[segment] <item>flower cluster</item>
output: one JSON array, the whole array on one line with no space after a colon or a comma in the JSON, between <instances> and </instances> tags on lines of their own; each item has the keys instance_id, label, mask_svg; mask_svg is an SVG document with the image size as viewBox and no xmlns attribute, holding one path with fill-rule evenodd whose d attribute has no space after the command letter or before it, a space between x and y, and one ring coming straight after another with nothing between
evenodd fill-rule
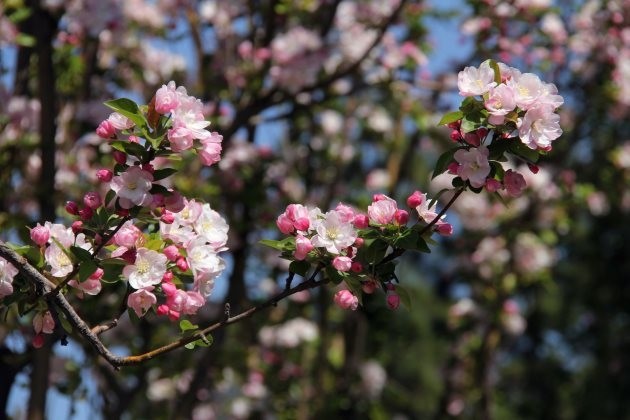
<instances>
[{"instance_id":1,"label":"flower cluster","mask_svg":"<svg viewBox=\"0 0 630 420\"><path fill-rule=\"evenodd\" d=\"M474 189L486 188L490 193L505 189L509 196L519 196L526 185L524 177L512 169L504 170L500 162L505 161L505 153L510 153L528 163L533 173L537 171L535 164L540 154L551 150L552 144L562 133L559 123L560 117L555 111L564 103L554 84L544 82L535 74L522 72L505 64L487 60L478 67L467 67L458 74L458 86L460 95L466 97L459 110L448 114L442 120L441 124L447 124L452 130L450 137L460 146L448 152L441 160L443 164L435 174L447 169L458 177L460 185L465 182Z\"/></svg>"},{"instance_id":2,"label":"flower cluster","mask_svg":"<svg viewBox=\"0 0 630 420\"><path fill-rule=\"evenodd\" d=\"M375 194L365 214L347 205L339 203L334 209L324 213L317 207L310 208L300 204L290 204L275 222L279 230L288 237L281 241L263 241L263 243L282 251L283 257L293 261L290 270L296 274L306 275L312 267L325 267L327 277L336 284L344 282L345 288L335 294L334 301L341 308L354 310L358 308L362 293L371 294L380 286L386 294L386 302L391 309L396 309L400 303L400 287L393 284L396 279L393 263L385 258L395 249L399 250L412 249L428 252L426 241L434 231L443 235L451 235L452 227L435 210L435 205L429 202L425 194L416 191L407 198L408 209L415 210L415 223L411 226L407 226L411 218L408 210L400 208L395 200L383 194Z\"/></svg>"}]
</instances>

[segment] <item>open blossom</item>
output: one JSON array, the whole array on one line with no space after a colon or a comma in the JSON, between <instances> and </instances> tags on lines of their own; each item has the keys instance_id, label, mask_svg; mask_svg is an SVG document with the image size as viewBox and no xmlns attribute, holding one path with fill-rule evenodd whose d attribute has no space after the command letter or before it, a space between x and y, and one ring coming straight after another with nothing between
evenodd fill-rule
<instances>
[{"instance_id":1,"label":"open blossom","mask_svg":"<svg viewBox=\"0 0 630 420\"><path fill-rule=\"evenodd\" d=\"M123 275L129 280L129 284L135 289L140 289L161 283L162 278L166 271L167 257L156 251L138 247L134 264L124 267L123 271Z\"/></svg>"},{"instance_id":2,"label":"open blossom","mask_svg":"<svg viewBox=\"0 0 630 420\"><path fill-rule=\"evenodd\" d=\"M506 84L513 89L514 95L514 99L518 107L524 110L527 110L535 104L540 96L546 93L545 86L538 76L532 73L526 73L520 74L520 72L515 71L510 79Z\"/></svg>"},{"instance_id":3,"label":"open blossom","mask_svg":"<svg viewBox=\"0 0 630 420\"><path fill-rule=\"evenodd\" d=\"M482 63L479 68L471 67L465 67L465 69L458 74L458 86L461 96L470 96L483 95L496 85L494 78L494 72L487 61Z\"/></svg>"},{"instance_id":4,"label":"open blossom","mask_svg":"<svg viewBox=\"0 0 630 420\"><path fill-rule=\"evenodd\" d=\"M397 206L396 201L386 196L382 196L378 201L374 201L368 208L368 215L371 221L377 224L387 224L391 222L394 218L395 214L397 210Z\"/></svg>"},{"instance_id":5,"label":"open blossom","mask_svg":"<svg viewBox=\"0 0 630 420\"><path fill-rule=\"evenodd\" d=\"M193 227L196 233L202 238L216 251L221 251L226 249L225 246L227 242L229 226L219 213L210 208L209 204L205 203L201 208L201 213L194 223Z\"/></svg>"},{"instance_id":6,"label":"open blossom","mask_svg":"<svg viewBox=\"0 0 630 420\"><path fill-rule=\"evenodd\" d=\"M357 237L357 233L351 222L342 222L342 217L337 211L330 211L325 214L325 219L316 221L315 229L316 233L311 240L312 244L317 247L325 247L329 253L340 255L344 249L353 244Z\"/></svg>"},{"instance_id":7,"label":"open blossom","mask_svg":"<svg viewBox=\"0 0 630 420\"><path fill-rule=\"evenodd\" d=\"M187 256L186 260L193 273L195 281L195 287L202 295L207 296L211 293L215 278L224 270L225 266L223 259L218 256L215 250L212 246L207 244L203 238L197 237L189 242L186 248Z\"/></svg>"},{"instance_id":8,"label":"open blossom","mask_svg":"<svg viewBox=\"0 0 630 420\"><path fill-rule=\"evenodd\" d=\"M552 107L543 105L533 107L527 111L524 117L519 123L519 136L522 142L530 148L535 149L539 148L543 149L547 149L551 147L551 142L561 136L562 130L560 127L560 119L559 115L554 113Z\"/></svg>"},{"instance_id":9,"label":"open blossom","mask_svg":"<svg viewBox=\"0 0 630 420\"><path fill-rule=\"evenodd\" d=\"M142 231L134 225L132 221L126 221L123 225L116 233L113 238L115 244L119 246L128 248L132 248L136 247L139 239L142 238Z\"/></svg>"},{"instance_id":10,"label":"open blossom","mask_svg":"<svg viewBox=\"0 0 630 420\"><path fill-rule=\"evenodd\" d=\"M224 137L216 132L211 132L209 136L200 140L202 147L196 150L199 156L203 165L209 166L220 161L221 157L222 146L221 143Z\"/></svg>"},{"instance_id":11,"label":"open blossom","mask_svg":"<svg viewBox=\"0 0 630 420\"><path fill-rule=\"evenodd\" d=\"M148 191L152 188L153 174L143 170L137 166L132 166L123 173L113 178L110 185L112 189L119 198L119 203L122 208L129 209L136 205L147 205L151 203L152 199L152 194Z\"/></svg>"},{"instance_id":12,"label":"open blossom","mask_svg":"<svg viewBox=\"0 0 630 420\"><path fill-rule=\"evenodd\" d=\"M311 226L311 215L309 210L307 207L300 204L289 204L284 213L279 216L276 221L277 226L282 233L289 234L295 231L307 231Z\"/></svg>"},{"instance_id":13,"label":"open blossom","mask_svg":"<svg viewBox=\"0 0 630 420\"><path fill-rule=\"evenodd\" d=\"M163 115L169 113L175 109L180 105L180 96L187 93L184 87L176 88L175 81L170 81L167 85L163 85L155 94L155 111Z\"/></svg>"},{"instance_id":14,"label":"open blossom","mask_svg":"<svg viewBox=\"0 0 630 420\"><path fill-rule=\"evenodd\" d=\"M501 84L490 90L488 98L484 103L484 105L490 114L488 121L492 124L497 125L503 124L506 115L515 109L516 105L513 88L505 84Z\"/></svg>"},{"instance_id":15,"label":"open blossom","mask_svg":"<svg viewBox=\"0 0 630 420\"><path fill-rule=\"evenodd\" d=\"M72 271L74 266L72 261L66 253L58 244L53 242L45 251L44 256L47 263L50 267L50 274L55 277L64 277Z\"/></svg>"},{"instance_id":16,"label":"open blossom","mask_svg":"<svg viewBox=\"0 0 630 420\"><path fill-rule=\"evenodd\" d=\"M14 277L18 274L18 270L10 263L0 256L0 299L13 293L13 288L12 283Z\"/></svg>"},{"instance_id":17,"label":"open blossom","mask_svg":"<svg viewBox=\"0 0 630 420\"><path fill-rule=\"evenodd\" d=\"M211 123L205 120L203 113L203 103L198 99L185 94L181 94L179 99L180 103L178 107L172 110L171 115L173 123L173 128L168 132L169 142L172 129L173 130L182 129L188 130L193 139L203 139L209 137L211 133L206 130L206 127Z\"/></svg>"},{"instance_id":18,"label":"open blossom","mask_svg":"<svg viewBox=\"0 0 630 420\"><path fill-rule=\"evenodd\" d=\"M150 288L140 289L128 295L127 304L129 308L133 309L138 317L142 317L148 310L153 305L157 303L157 298L151 291L154 287L148 287Z\"/></svg>"},{"instance_id":19,"label":"open blossom","mask_svg":"<svg viewBox=\"0 0 630 420\"><path fill-rule=\"evenodd\" d=\"M471 148L470 150L460 149L455 152L454 157L455 159L460 165L457 170L457 174L464 180L468 180L473 187L478 188L483 187L485 184L486 178L490 172L490 166L488 160L489 151L484 145L477 148Z\"/></svg>"},{"instance_id":20,"label":"open blossom","mask_svg":"<svg viewBox=\"0 0 630 420\"><path fill-rule=\"evenodd\" d=\"M194 140L193 133L187 128L182 126L168 130L168 137L172 152L181 152L192 148Z\"/></svg>"}]
</instances>

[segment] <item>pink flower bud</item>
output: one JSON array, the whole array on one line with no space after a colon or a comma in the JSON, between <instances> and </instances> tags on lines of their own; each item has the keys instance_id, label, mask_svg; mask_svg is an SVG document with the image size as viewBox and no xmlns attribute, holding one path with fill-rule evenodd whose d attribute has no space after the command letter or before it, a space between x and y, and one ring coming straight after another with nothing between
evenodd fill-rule
<instances>
[{"instance_id":1,"label":"pink flower bud","mask_svg":"<svg viewBox=\"0 0 630 420\"><path fill-rule=\"evenodd\" d=\"M493 193L499 190L503 187L500 181L497 180L493 178L488 178L486 181L485 187L488 192Z\"/></svg>"},{"instance_id":2,"label":"pink flower bud","mask_svg":"<svg viewBox=\"0 0 630 420\"><path fill-rule=\"evenodd\" d=\"M167 305L163 304L158 306L156 311L158 315L159 315L163 316L168 314L169 312L169 308Z\"/></svg>"},{"instance_id":3,"label":"pink flower bud","mask_svg":"<svg viewBox=\"0 0 630 420\"><path fill-rule=\"evenodd\" d=\"M115 161L119 164L125 164L127 159L127 155L123 152L116 150L113 153L113 157Z\"/></svg>"},{"instance_id":4,"label":"pink flower bud","mask_svg":"<svg viewBox=\"0 0 630 420\"><path fill-rule=\"evenodd\" d=\"M294 225L297 230L303 231L307 231L310 225L310 222L308 218L304 217L305 218L300 218L295 221Z\"/></svg>"},{"instance_id":5,"label":"pink flower bud","mask_svg":"<svg viewBox=\"0 0 630 420\"><path fill-rule=\"evenodd\" d=\"M364 293L368 294L372 294L377 289L378 285L378 283L374 280L372 279L362 283L362 289Z\"/></svg>"},{"instance_id":6,"label":"pink flower bud","mask_svg":"<svg viewBox=\"0 0 630 420\"><path fill-rule=\"evenodd\" d=\"M351 271L355 273L360 273L363 271L363 267L361 263L357 261L353 261L351 267Z\"/></svg>"},{"instance_id":7,"label":"pink flower bud","mask_svg":"<svg viewBox=\"0 0 630 420\"><path fill-rule=\"evenodd\" d=\"M171 321L176 321L178 320L180 316L180 312L173 310L169 310L168 316Z\"/></svg>"},{"instance_id":8,"label":"pink flower bud","mask_svg":"<svg viewBox=\"0 0 630 420\"><path fill-rule=\"evenodd\" d=\"M358 236L355 240L354 245L357 248L361 248L364 244L364 239L359 237Z\"/></svg>"},{"instance_id":9,"label":"pink flower bud","mask_svg":"<svg viewBox=\"0 0 630 420\"><path fill-rule=\"evenodd\" d=\"M38 333L33 337L32 344L34 348L38 349L40 348L44 345L45 339L44 335L42 333Z\"/></svg>"},{"instance_id":10,"label":"pink flower bud","mask_svg":"<svg viewBox=\"0 0 630 420\"><path fill-rule=\"evenodd\" d=\"M364 229L369 227L369 218L367 215L363 214L358 214L354 216L353 222L354 226L358 229Z\"/></svg>"},{"instance_id":11,"label":"pink flower bud","mask_svg":"<svg viewBox=\"0 0 630 420\"><path fill-rule=\"evenodd\" d=\"M161 286L164 293L167 297L169 297L173 296L177 293L177 289L175 285L167 282L168 283L162 283Z\"/></svg>"},{"instance_id":12,"label":"pink flower bud","mask_svg":"<svg viewBox=\"0 0 630 420\"><path fill-rule=\"evenodd\" d=\"M33 242L40 246L44 246L47 242L50 237L50 232L47 227L43 226L38 223L36 227L32 228L30 231L30 237Z\"/></svg>"},{"instance_id":13,"label":"pink flower bud","mask_svg":"<svg viewBox=\"0 0 630 420\"><path fill-rule=\"evenodd\" d=\"M458 129L455 129L451 131L450 136L451 140L458 142L462 138L460 133Z\"/></svg>"},{"instance_id":14,"label":"pink flower bud","mask_svg":"<svg viewBox=\"0 0 630 420\"><path fill-rule=\"evenodd\" d=\"M97 179L98 179L102 182L110 182L113 177L113 172L109 170L105 169L99 169L101 170L97 170L96 175Z\"/></svg>"},{"instance_id":15,"label":"pink flower bud","mask_svg":"<svg viewBox=\"0 0 630 420\"><path fill-rule=\"evenodd\" d=\"M293 223L288 216L284 213L277 217L276 224L279 230L284 234L289 234L293 232L294 231L294 227Z\"/></svg>"},{"instance_id":16,"label":"pink flower bud","mask_svg":"<svg viewBox=\"0 0 630 420\"><path fill-rule=\"evenodd\" d=\"M349 290L339 290L334 296L334 301L336 305L342 309L347 309L356 310L358 306L358 298L352 294Z\"/></svg>"},{"instance_id":17,"label":"pink flower bud","mask_svg":"<svg viewBox=\"0 0 630 420\"><path fill-rule=\"evenodd\" d=\"M458 171L460 165L456 162L451 162L447 167L449 173L454 174L452 175L457 175Z\"/></svg>"},{"instance_id":18,"label":"pink flower bud","mask_svg":"<svg viewBox=\"0 0 630 420\"><path fill-rule=\"evenodd\" d=\"M77 215L79 210L79 208L77 204L75 202L71 201L67 201L65 205L65 209L69 214L73 215Z\"/></svg>"},{"instance_id":19,"label":"pink flower bud","mask_svg":"<svg viewBox=\"0 0 630 420\"><path fill-rule=\"evenodd\" d=\"M435 231L439 233L440 235L445 236L451 236L453 232L453 228L451 224L450 223L442 222L438 222L436 225Z\"/></svg>"},{"instance_id":20,"label":"pink flower bud","mask_svg":"<svg viewBox=\"0 0 630 420\"><path fill-rule=\"evenodd\" d=\"M89 276L89 279L94 280L99 280L103 277L104 273L104 271L102 268L98 267L93 274Z\"/></svg>"},{"instance_id":21,"label":"pink flower bud","mask_svg":"<svg viewBox=\"0 0 630 420\"><path fill-rule=\"evenodd\" d=\"M389 198L386 195L382 194L374 194L373 197L373 202L377 202L382 200L386 200Z\"/></svg>"},{"instance_id":22,"label":"pink flower bud","mask_svg":"<svg viewBox=\"0 0 630 420\"><path fill-rule=\"evenodd\" d=\"M346 272L350 270L351 269L352 261L349 257L341 256L336 256L333 260L332 265L333 263L333 267L339 271Z\"/></svg>"},{"instance_id":23,"label":"pink flower bud","mask_svg":"<svg viewBox=\"0 0 630 420\"><path fill-rule=\"evenodd\" d=\"M407 199L406 202L408 206L409 207L413 209L414 209L423 203L425 199L424 195L419 191L415 190Z\"/></svg>"},{"instance_id":24,"label":"pink flower bud","mask_svg":"<svg viewBox=\"0 0 630 420\"><path fill-rule=\"evenodd\" d=\"M116 130L112 123L108 120L103 120L99 125L96 130L96 134L100 137L105 139L109 139L114 137L116 133Z\"/></svg>"},{"instance_id":25,"label":"pink flower bud","mask_svg":"<svg viewBox=\"0 0 630 420\"><path fill-rule=\"evenodd\" d=\"M170 195L166 196L164 199L164 204L167 210L172 212L177 213L183 210L185 206L184 197L177 191L172 191Z\"/></svg>"},{"instance_id":26,"label":"pink flower bud","mask_svg":"<svg viewBox=\"0 0 630 420\"><path fill-rule=\"evenodd\" d=\"M391 310L395 310L399 307L400 303L400 296L396 293L391 291L387 293L386 299L387 305Z\"/></svg>"},{"instance_id":27,"label":"pink flower bud","mask_svg":"<svg viewBox=\"0 0 630 420\"><path fill-rule=\"evenodd\" d=\"M294 253L295 260L304 260L309 252L313 250L314 247L309 239L300 234L298 234L295 239L296 243L296 249Z\"/></svg>"},{"instance_id":28,"label":"pink flower bud","mask_svg":"<svg viewBox=\"0 0 630 420\"><path fill-rule=\"evenodd\" d=\"M102 203L101 198L99 194L95 192L89 192L84 195L83 200L84 205L93 210L99 208Z\"/></svg>"},{"instance_id":29,"label":"pink flower bud","mask_svg":"<svg viewBox=\"0 0 630 420\"><path fill-rule=\"evenodd\" d=\"M146 163L142 165L142 170L146 171L152 174L154 173L155 169L153 165L149 163Z\"/></svg>"},{"instance_id":30,"label":"pink flower bud","mask_svg":"<svg viewBox=\"0 0 630 420\"><path fill-rule=\"evenodd\" d=\"M171 283L174 277L173 273L169 271L166 271L164 275L163 274L162 282L165 283Z\"/></svg>"},{"instance_id":31,"label":"pink flower bud","mask_svg":"<svg viewBox=\"0 0 630 420\"><path fill-rule=\"evenodd\" d=\"M530 170L533 174L537 174L539 171L539 167L536 165L529 163L527 165Z\"/></svg>"},{"instance_id":32,"label":"pink flower bud","mask_svg":"<svg viewBox=\"0 0 630 420\"><path fill-rule=\"evenodd\" d=\"M479 137L476 132L472 132L464 134L464 138L465 142L471 145L476 147L480 146L481 142Z\"/></svg>"},{"instance_id":33,"label":"pink flower bud","mask_svg":"<svg viewBox=\"0 0 630 420\"><path fill-rule=\"evenodd\" d=\"M406 225L409 219L409 215L407 211L398 209L400 210L395 211L394 218L395 220L398 225L402 226Z\"/></svg>"},{"instance_id":34,"label":"pink flower bud","mask_svg":"<svg viewBox=\"0 0 630 420\"><path fill-rule=\"evenodd\" d=\"M180 253L178 248L174 245L169 245L163 249L163 252L169 261L174 262L180 257Z\"/></svg>"},{"instance_id":35,"label":"pink flower bud","mask_svg":"<svg viewBox=\"0 0 630 420\"><path fill-rule=\"evenodd\" d=\"M72 231L75 235L81 232L83 228L83 222L78 220L76 221L74 221L71 226Z\"/></svg>"},{"instance_id":36,"label":"pink flower bud","mask_svg":"<svg viewBox=\"0 0 630 420\"><path fill-rule=\"evenodd\" d=\"M168 211L165 211L160 218L161 221L166 224L171 224L174 222L175 218L174 214Z\"/></svg>"},{"instance_id":37,"label":"pink flower bud","mask_svg":"<svg viewBox=\"0 0 630 420\"><path fill-rule=\"evenodd\" d=\"M93 211L92 208L88 207L85 207L80 210L79 211L78 213L82 220L87 221L91 219L93 215Z\"/></svg>"},{"instance_id":38,"label":"pink flower bud","mask_svg":"<svg viewBox=\"0 0 630 420\"><path fill-rule=\"evenodd\" d=\"M185 258L183 257L179 257L176 262L176 266L183 272L187 271L189 267L187 262Z\"/></svg>"}]
</instances>

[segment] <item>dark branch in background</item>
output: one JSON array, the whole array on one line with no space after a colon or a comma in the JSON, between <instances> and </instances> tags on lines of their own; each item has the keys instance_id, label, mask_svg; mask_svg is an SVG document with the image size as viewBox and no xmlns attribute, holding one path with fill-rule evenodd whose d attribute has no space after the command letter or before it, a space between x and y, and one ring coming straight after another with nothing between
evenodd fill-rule
<instances>
[{"instance_id":1,"label":"dark branch in background","mask_svg":"<svg viewBox=\"0 0 630 420\"><path fill-rule=\"evenodd\" d=\"M318 266L307 280L289 289L283 291L275 296L260 304L252 307L234 316L226 317L222 315L221 320L189 336L180 339L163 346L139 355L123 357L114 355L100 340L96 333L112 327L107 326L90 328L67 300L62 293L50 294L55 285L45 277L24 258L7 246L4 242L0 241L0 255L16 267L23 278L35 285L39 295L46 298L49 305L55 305L62 313L78 334L88 341L97 352L114 367L136 365L184 346L199 339L203 340L207 334L231 324L238 323L267 308L274 306L283 299L298 292L319 287L327 283L327 279L319 281L315 279L321 271L322 267Z\"/></svg>"}]
</instances>

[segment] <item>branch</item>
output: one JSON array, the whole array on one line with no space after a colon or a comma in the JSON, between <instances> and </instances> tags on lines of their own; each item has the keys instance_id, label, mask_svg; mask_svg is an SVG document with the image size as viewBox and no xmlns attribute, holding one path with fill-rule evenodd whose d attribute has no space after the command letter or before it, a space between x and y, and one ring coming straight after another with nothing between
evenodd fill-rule
<instances>
[{"instance_id":1,"label":"branch","mask_svg":"<svg viewBox=\"0 0 630 420\"><path fill-rule=\"evenodd\" d=\"M163 346L139 355L123 357L114 355L101 341L97 335L115 326L116 321L90 328L88 324L79 316L73 307L61 293L53 294L49 293L55 288L55 284L45 277L24 258L7 246L4 242L0 241L0 255L16 267L25 279L35 285L39 296L45 298L49 304L53 304L61 310L72 327L111 365L117 369L122 366L136 365L186 345L199 339L204 340L206 335L225 326L237 323L267 308L274 306L283 299L298 292L319 287L327 283L327 280L316 281L316 278L324 266L318 266L307 280L291 288L285 289L275 296L260 304L242 312L234 316L224 313L221 320L191 335L172 342Z\"/></svg>"}]
</instances>

